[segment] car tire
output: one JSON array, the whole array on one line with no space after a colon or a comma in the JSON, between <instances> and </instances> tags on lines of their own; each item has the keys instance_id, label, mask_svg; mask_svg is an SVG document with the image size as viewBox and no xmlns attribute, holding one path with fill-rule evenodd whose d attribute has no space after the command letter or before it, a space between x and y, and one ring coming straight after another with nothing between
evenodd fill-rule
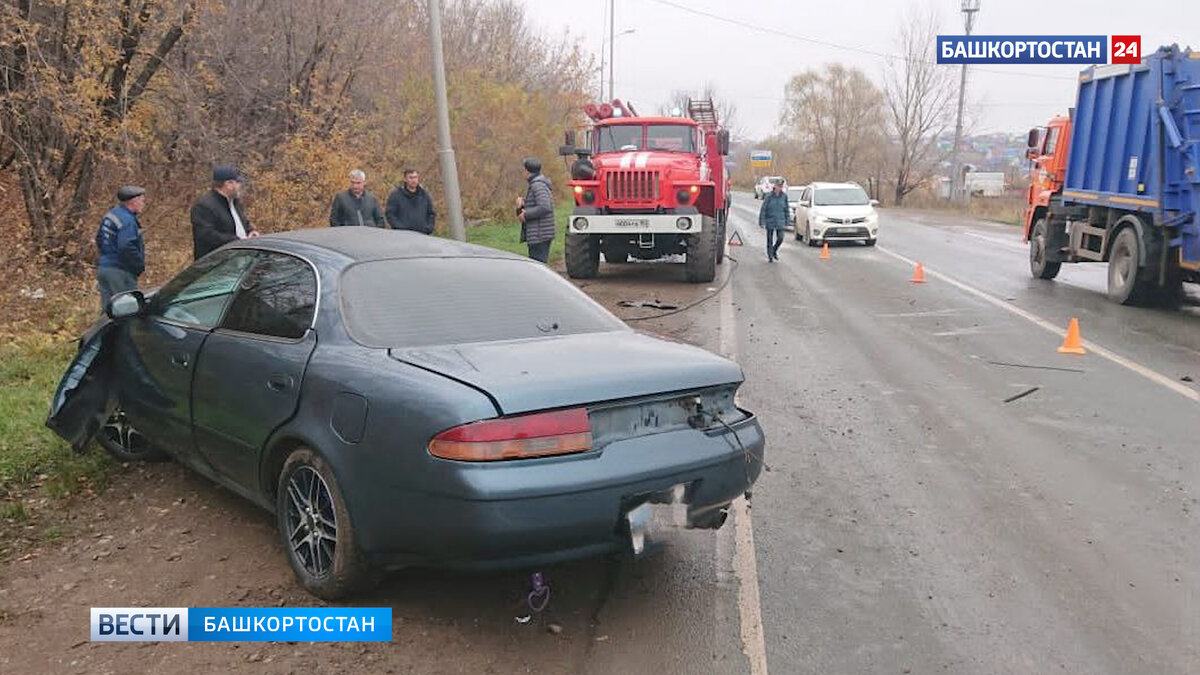
<instances>
[{"instance_id":1,"label":"car tire","mask_svg":"<svg viewBox=\"0 0 1200 675\"><path fill-rule=\"evenodd\" d=\"M357 546L354 527L340 487L331 467L319 454L307 448L298 448L288 456L279 477L276 498L276 512L277 526L285 553L300 585L314 596L331 601L341 599L355 592L366 590L374 583L375 576Z\"/></svg>"},{"instance_id":2,"label":"car tire","mask_svg":"<svg viewBox=\"0 0 1200 675\"><path fill-rule=\"evenodd\" d=\"M1045 217L1036 221L1031 232L1029 241L1030 249L1030 271L1034 278L1050 280L1057 276L1061 268L1062 262L1047 262L1046 246L1047 224Z\"/></svg>"},{"instance_id":3,"label":"car tire","mask_svg":"<svg viewBox=\"0 0 1200 675\"><path fill-rule=\"evenodd\" d=\"M568 233L566 236L565 253L567 273L570 277L584 279L596 277L598 273L600 252L599 237L585 234Z\"/></svg>"},{"instance_id":4,"label":"car tire","mask_svg":"<svg viewBox=\"0 0 1200 675\"><path fill-rule=\"evenodd\" d=\"M97 442L115 459L121 462L158 462L165 461L170 458L166 453L155 447L129 423L123 410L119 406L111 415L96 435Z\"/></svg>"},{"instance_id":5,"label":"car tire","mask_svg":"<svg viewBox=\"0 0 1200 675\"><path fill-rule=\"evenodd\" d=\"M810 247L814 247L819 246L819 242L814 241L811 231L810 225L806 222L805 235L805 243Z\"/></svg>"}]
</instances>

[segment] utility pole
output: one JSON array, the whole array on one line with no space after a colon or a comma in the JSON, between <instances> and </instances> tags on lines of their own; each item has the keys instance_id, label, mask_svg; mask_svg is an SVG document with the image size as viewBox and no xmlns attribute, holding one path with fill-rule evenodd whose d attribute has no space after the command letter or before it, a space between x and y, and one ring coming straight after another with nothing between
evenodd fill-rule
<instances>
[{"instance_id":1,"label":"utility pole","mask_svg":"<svg viewBox=\"0 0 1200 675\"><path fill-rule=\"evenodd\" d=\"M613 70L615 39L615 4L616 0L610 0L610 17L609 33L610 37L609 46L609 101L615 98Z\"/></svg>"},{"instance_id":2,"label":"utility pole","mask_svg":"<svg viewBox=\"0 0 1200 675\"><path fill-rule=\"evenodd\" d=\"M604 101L605 86L605 42L603 28L602 29L602 40L600 52L600 61L599 74L600 88L598 101Z\"/></svg>"},{"instance_id":3,"label":"utility pole","mask_svg":"<svg viewBox=\"0 0 1200 675\"><path fill-rule=\"evenodd\" d=\"M451 139L443 50L440 13L440 0L428 0L428 5L434 84L438 118L438 136L440 165L446 194L447 208L450 218L452 238L461 241L466 241L461 197L455 156Z\"/></svg>"},{"instance_id":4,"label":"utility pole","mask_svg":"<svg viewBox=\"0 0 1200 675\"><path fill-rule=\"evenodd\" d=\"M949 197L951 201L957 201L960 197L960 193L965 191L962 182L964 178L959 161L959 147L962 141L965 92L967 77L967 64L963 62L959 89L956 126L951 158L951 168L952 172ZM964 16L965 34L970 37L976 13L980 10L980 0L961 0L961 9Z\"/></svg>"}]
</instances>

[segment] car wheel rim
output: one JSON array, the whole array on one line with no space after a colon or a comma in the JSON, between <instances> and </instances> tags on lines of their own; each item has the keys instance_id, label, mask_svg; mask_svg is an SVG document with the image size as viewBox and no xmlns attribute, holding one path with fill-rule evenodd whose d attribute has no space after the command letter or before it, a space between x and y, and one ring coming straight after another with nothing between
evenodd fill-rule
<instances>
[{"instance_id":1,"label":"car wheel rim","mask_svg":"<svg viewBox=\"0 0 1200 675\"><path fill-rule=\"evenodd\" d=\"M1031 261L1036 269L1040 270L1043 266L1045 248L1044 235L1039 227L1032 241L1031 252Z\"/></svg>"},{"instance_id":2,"label":"car wheel rim","mask_svg":"<svg viewBox=\"0 0 1200 675\"><path fill-rule=\"evenodd\" d=\"M146 448L146 442L144 437L129 423L126 415L123 410L117 410L110 417L102 428L101 433L105 439L125 452L132 455L144 452Z\"/></svg>"},{"instance_id":3,"label":"car wheel rim","mask_svg":"<svg viewBox=\"0 0 1200 675\"><path fill-rule=\"evenodd\" d=\"M1127 247L1120 245L1117 249L1114 259L1110 263L1113 269L1114 279L1118 288L1124 288L1128 281L1130 274L1130 263L1132 259Z\"/></svg>"},{"instance_id":4,"label":"car wheel rim","mask_svg":"<svg viewBox=\"0 0 1200 675\"><path fill-rule=\"evenodd\" d=\"M332 569L337 542L337 524L330 490L322 477L312 467L304 466L294 472L288 482L286 518L291 553L307 573L315 577L325 576Z\"/></svg>"}]
</instances>

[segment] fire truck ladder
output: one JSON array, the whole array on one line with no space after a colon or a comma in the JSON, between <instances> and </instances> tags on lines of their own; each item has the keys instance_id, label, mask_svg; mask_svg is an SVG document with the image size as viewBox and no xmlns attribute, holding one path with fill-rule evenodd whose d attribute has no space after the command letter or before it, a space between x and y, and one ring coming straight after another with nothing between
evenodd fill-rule
<instances>
[{"instance_id":1,"label":"fire truck ladder","mask_svg":"<svg viewBox=\"0 0 1200 675\"><path fill-rule=\"evenodd\" d=\"M715 127L719 124L715 108L711 99L692 99L688 98L688 112L689 116L701 125Z\"/></svg>"}]
</instances>

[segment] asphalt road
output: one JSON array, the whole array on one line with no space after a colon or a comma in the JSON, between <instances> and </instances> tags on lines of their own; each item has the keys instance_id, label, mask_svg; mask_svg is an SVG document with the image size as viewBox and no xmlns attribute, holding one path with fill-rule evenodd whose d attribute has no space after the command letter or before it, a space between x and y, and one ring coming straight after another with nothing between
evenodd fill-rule
<instances>
[{"instance_id":1,"label":"asphalt road","mask_svg":"<svg viewBox=\"0 0 1200 675\"><path fill-rule=\"evenodd\" d=\"M1200 540L1195 533L1200 391L1181 377L1200 379L1200 315L1193 306L1177 312L1120 307L1104 298L1104 267L1065 266L1057 283L1032 280L1017 228L916 213L883 211L878 248L838 244L827 261L789 237L776 264L767 263L752 196L737 195L733 220L746 240L733 286L746 379L742 403L759 413L769 438L769 464L753 498L753 525L768 669L776 673L963 672L1200 673ZM1056 354L1069 318L1078 317L1092 352L1083 357ZM915 259L930 272L926 285L909 284Z\"/></svg>"}]
</instances>

